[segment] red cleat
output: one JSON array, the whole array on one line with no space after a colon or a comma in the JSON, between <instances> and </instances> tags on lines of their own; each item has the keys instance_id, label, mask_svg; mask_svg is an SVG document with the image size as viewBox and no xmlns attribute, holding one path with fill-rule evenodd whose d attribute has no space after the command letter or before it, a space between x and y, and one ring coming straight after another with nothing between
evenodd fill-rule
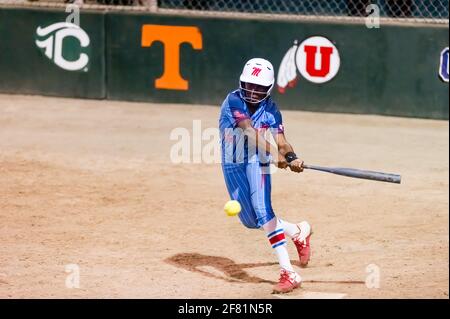
<instances>
[{"instance_id":1,"label":"red cleat","mask_svg":"<svg viewBox=\"0 0 450 319\"><path fill-rule=\"evenodd\" d=\"M295 272L291 272L281 268L279 281L273 288L273 294L287 293L301 286L301 279L300 275Z\"/></svg>"},{"instance_id":2,"label":"red cleat","mask_svg":"<svg viewBox=\"0 0 450 319\"><path fill-rule=\"evenodd\" d=\"M297 249L301 267L306 267L311 257L310 236L311 238L311 226L305 221L298 224L297 225L300 231L298 235L292 238L293 241Z\"/></svg>"}]
</instances>

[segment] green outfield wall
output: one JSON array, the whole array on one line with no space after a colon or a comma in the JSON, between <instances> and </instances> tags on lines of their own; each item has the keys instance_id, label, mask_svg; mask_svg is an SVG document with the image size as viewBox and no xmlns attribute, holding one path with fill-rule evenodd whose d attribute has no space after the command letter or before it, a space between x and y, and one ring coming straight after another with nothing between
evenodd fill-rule
<instances>
[{"instance_id":1,"label":"green outfield wall","mask_svg":"<svg viewBox=\"0 0 450 319\"><path fill-rule=\"evenodd\" d=\"M382 25L378 28L367 28L365 24L326 23L291 21L187 17L123 12L81 12L80 29L62 25L59 30L40 30L41 36L37 35L37 30L65 21L68 13L57 11L22 9L0 9L0 31L3 36L0 42L0 92L26 93L121 100L220 105L227 93L238 87L238 78L245 61L252 57L264 57L270 60L281 77L275 86L273 94L281 109L292 109L327 112L362 113L442 119L448 119L448 83L442 80L448 77L448 55L443 55L445 76L439 76L441 54L448 45L448 26L414 26ZM89 36L89 44L83 43L83 31ZM90 59L84 67L83 53ZM289 58L282 61L290 48ZM298 46L292 49L295 40ZM322 43L324 38L330 45ZM329 46L329 51L321 51Z\"/></svg>"}]
</instances>

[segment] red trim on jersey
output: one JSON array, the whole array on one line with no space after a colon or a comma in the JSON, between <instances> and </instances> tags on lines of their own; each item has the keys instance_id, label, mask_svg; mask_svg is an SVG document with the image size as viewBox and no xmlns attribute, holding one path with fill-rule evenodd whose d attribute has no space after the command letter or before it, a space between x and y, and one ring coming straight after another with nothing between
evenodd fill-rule
<instances>
[{"instance_id":1,"label":"red trim on jersey","mask_svg":"<svg viewBox=\"0 0 450 319\"><path fill-rule=\"evenodd\" d=\"M237 110L233 112L233 117L235 120L235 125L238 125L241 121L246 120L251 118L247 115Z\"/></svg>"}]
</instances>

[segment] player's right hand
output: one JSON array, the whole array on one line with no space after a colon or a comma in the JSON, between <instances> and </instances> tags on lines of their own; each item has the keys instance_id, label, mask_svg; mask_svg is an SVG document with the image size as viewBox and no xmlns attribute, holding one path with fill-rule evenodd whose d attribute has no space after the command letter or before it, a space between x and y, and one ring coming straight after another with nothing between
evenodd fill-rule
<instances>
[{"instance_id":1,"label":"player's right hand","mask_svg":"<svg viewBox=\"0 0 450 319\"><path fill-rule=\"evenodd\" d=\"M289 163L289 168L290 166L291 171L298 173L302 172L304 168L303 169L303 164L304 164L303 160L299 159L296 159Z\"/></svg>"}]
</instances>

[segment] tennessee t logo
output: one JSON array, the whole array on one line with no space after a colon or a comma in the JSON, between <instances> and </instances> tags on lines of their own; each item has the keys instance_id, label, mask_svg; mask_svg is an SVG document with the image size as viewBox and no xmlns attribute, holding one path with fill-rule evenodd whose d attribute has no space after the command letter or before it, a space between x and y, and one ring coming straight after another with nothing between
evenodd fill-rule
<instances>
[{"instance_id":1,"label":"tennessee t logo","mask_svg":"<svg viewBox=\"0 0 450 319\"><path fill-rule=\"evenodd\" d=\"M253 70L252 75L255 76L259 76L259 74L261 71L261 69L256 67L253 67Z\"/></svg>"},{"instance_id":2,"label":"tennessee t logo","mask_svg":"<svg viewBox=\"0 0 450 319\"><path fill-rule=\"evenodd\" d=\"M196 50L202 50L202 35L198 27L182 26L148 25L143 25L141 42L142 47L151 47L154 41L158 41L162 42L164 49L164 70L162 76L155 80L155 88L161 89L182 90L188 90L189 86L188 81L182 78L180 74L180 45L185 42L190 44Z\"/></svg>"}]
</instances>

